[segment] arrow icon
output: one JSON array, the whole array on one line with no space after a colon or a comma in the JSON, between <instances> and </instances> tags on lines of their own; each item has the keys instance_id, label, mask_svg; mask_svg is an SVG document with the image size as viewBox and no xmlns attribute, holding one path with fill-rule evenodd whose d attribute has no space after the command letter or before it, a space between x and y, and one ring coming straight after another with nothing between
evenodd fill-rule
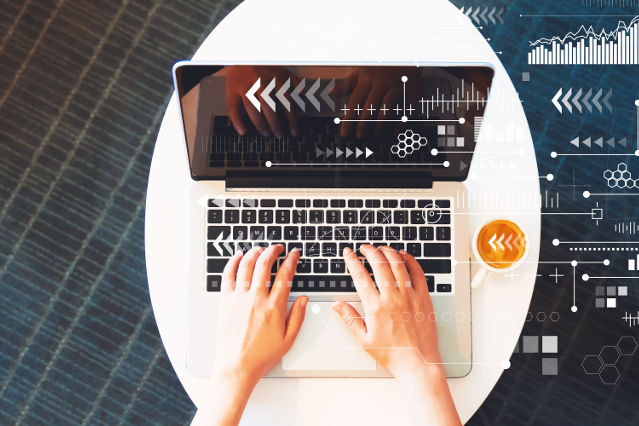
<instances>
[{"instance_id":1,"label":"arrow icon","mask_svg":"<svg viewBox=\"0 0 639 426\"><path fill-rule=\"evenodd\" d=\"M578 137L574 138L574 139L570 141L570 144L575 145L573 146L579 147L579 137Z\"/></svg>"},{"instance_id":2,"label":"arrow icon","mask_svg":"<svg viewBox=\"0 0 639 426\"><path fill-rule=\"evenodd\" d=\"M589 136L588 138L582 141L582 144L590 148L591 146L591 139Z\"/></svg>"},{"instance_id":3,"label":"arrow icon","mask_svg":"<svg viewBox=\"0 0 639 426\"><path fill-rule=\"evenodd\" d=\"M303 112L305 112L305 104L301 97L299 96L305 86L305 78L303 78L300 82L294 89L291 93L291 98L293 99Z\"/></svg>"},{"instance_id":4,"label":"arrow icon","mask_svg":"<svg viewBox=\"0 0 639 426\"><path fill-rule=\"evenodd\" d=\"M493 251L496 251L497 249L497 248L494 243L496 238L496 234L494 234L489 241L489 245L493 248Z\"/></svg>"},{"instance_id":5,"label":"arrow icon","mask_svg":"<svg viewBox=\"0 0 639 426\"><path fill-rule=\"evenodd\" d=\"M276 110L276 105L274 101L270 96L270 94L274 88L276 83L275 78L273 78L270 83L266 86L264 90L262 91L261 96L269 107L275 112Z\"/></svg>"},{"instance_id":6,"label":"arrow icon","mask_svg":"<svg viewBox=\"0 0 639 426\"><path fill-rule=\"evenodd\" d=\"M566 92L566 93L562 99L562 102L563 104L570 113L572 113L572 107L569 101L572 94L572 88L569 88L568 92Z\"/></svg>"},{"instance_id":7,"label":"arrow icon","mask_svg":"<svg viewBox=\"0 0 639 426\"><path fill-rule=\"evenodd\" d=\"M316 148L316 158L318 158L322 155L323 155L324 152L318 148Z\"/></svg>"},{"instance_id":8,"label":"arrow icon","mask_svg":"<svg viewBox=\"0 0 639 426\"><path fill-rule=\"evenodd\" d=\"M586 107L589 113L593 112L592 111L592 107L589 102L589 98L591 97L592 93L592 89L589 89L588 92L584 96L582 100L582 102Z\"/></svg>"},{"instance_id":9,"label":"arrow icon","mask_svg":"<svg viewBox=\"0 0 639 426\"><path fill-rule=\"evenodd\" d=\"M610 98L612 94L612 89L610 89L603 99L603 102L609 112L612 112L612 106L609 102Z\"/></svg>"},{"instance_id":10,"label":"arrow icon","mask_svg":"<svg viewBox=\"0 0 639 426\"><path fill-rule=\"evenodd\" d=\"M228 253L233 253L233 249L229 242L231 241L232 236L230 233L224 240L224 232L220 233L212 244L213 246L218 252L222 256L226 255L222 247L226 248Z\"/></svg>"},{"instance_id":11,"label":"arrow icon","mask_svg":"<svg viewBox=\"0 0 639 426\"><path fill-rule=\"evenodd\" d=\"M511 252L513 248L510 244L511 239L513 238L513 234L509 234L508 238L504 241L504 243L508 248Z\"/></svg>"},{"instance_id":12,"label":"arrow icon","mask_svg":"<svg viewBox=\"0 0 639 426\"><path fill-rule=\"evenodd\" d=\"M357 159L363 152L364 151L362 151L358 148L356 148L355 155Z\"/></svg>"},{"instance_id":13,"label":"arrow icon","mask_svg":"<svg viewBox=\"0 0 639 426\"><path fill-rule=\"evenodd\" d=\"M332 79L321 93L320 97L321 97L330 108L331 112L335 110L335 105L334 101L330 98L329 93L335 86L335 79Z\"/></svg>"},{"instance_id":14,"label":"arrow icon","mask_svg":"<svg viewBox=\"0 0 639 426\"><path fill-rule=\"evenodd\" d=\"M336 158L339 158L343 153L343 151L339 148L336 147L335 151L336 153Z\"/></svg>"},{"instance_id":15,"label":"arrow icon","mask_svg":"<svg viewBox=\"0 0 639 426\"><path fill-rule=\"evenodd\" d=\"M502 251L506 249L505 248L502 243L502 242L504 238L504 234L502 234L496 242L498 246L499 246Z\"/></svg>"},{"instance_id":16,"label":"arrow icon","mask_svg":"<svg viewBox=\"0 0 639 426\"><path fill-rule=\"evenodd\" d=\"M602 89L599 89L598 93L593 97L592 102L599 111L601 114L602 112L602 107L600 103L599 102L599 98L601 97L602 93Z\"/></svg>"},{"instance_id":17,"label":"arrow icon","mask_svg":"<svg viewBox=\"0 0 639 426\"><path fill-rule=\"evenodd\" d=\"M366 146L365 148L365 158L367 158L371 155L374 153L369 149Z\"/></svg>"},{"instance_id":18,"label":"arrow icon","mask_svg":"<svg viewBox=\"0 0 639 426\"><path fill-rule=\"evenodd\" d=\"M603 138L601 137L599 138L598 139L594 141L594 144L600 147L603 147Z\"/></svg>"},{"instance_id":19,"label":"arrow icon","mask_svg":"<svg viewBox=\"0 0 639 426\"><path fill-rule=\"evenodd\" d=\"M354 152L347 147L346 150L346 158L350 157L353 153Z\"/></svg>"},{"instance_id":20,"label":"arrow icon","mask_svg":"<svg viewBox=\"0 0 639 426\"><path fill-rule=\"evenodd\" d=\"M582 114L582 108L580 103L579 102L579 98L581 97L582 93L582 89L580 88L579 90L572 100L573 103L577 108L580 114L581 112Z\"/></svg>"},{"instance_id":21,"label":"arrow icon","mask_svg":"<svg viewBox=\"0 0 639 426\"><path fill-rule=\"evenodd\" d=\"M333 152L330 148L326 148L326 158L328 158L331 154L332 156Z\"/></svg>"},{"instance_id":22,"label":"arrow icon","mask_svg":"<svg viewBox=\"0 0 639 426\"><path fill-rule=\"evenodd\" d=\"M286 97L284 96L286 92L290 87L290 79L289 77L286 81L276 93L277 98L282 104L289 113L290 111L290 103Z\"/></svg>"},{"instance_id":23,"label":"arrow icon","mask_svg":"<svg viewBox=\"0 0 639 426\"><path fill-rule=\"evenodd\" d=\"M624 138L618 141L618 143L624 147L628 146L627 145L625 136Z\"/></svg>"},{"instance_id":24,"label":"arrow icon","mask_svg":"<svg viewBox=\"0 0 639 426\"><path fill-rule=\"evenodd\" d=\"M494 18L494 15L496 11L496 7L493 7L493 8L489 14L488 13L488 17L494 25L496 22Z\"/></svg>"},{"instance_id":25,"label":"arrow icon","mask_svg":"<svg viewBox=\"0 0 639 426\"><path fill-rule=\"evenodd\" d=\"M460 160L460 164L459 168L460 172L465 170L468 166L465 162Z\"/></svg>"},{"instance_id":26,"label":"arrow icon","mask_svg":"<svg viewBox=\"0 0 639 426\"><path fill-rule=\"evenodd\" d=\"M307 98L316 109L319 113L321 106L319 101L315 96L315 92L319 89L320 85L320 79L316 79L312 86L309 89L306 93Z\"/></svg>"},{"instance_id":27,"label":"arrow icon","mask_svg":"<svg viewBox=\"0 0 639 426\"><path fill-rule=\"evenodd\" d=\"M259 77L247 92L245 95L247 98L251 103L257 110L259 113L261 110L261 106L258 99L255 96L256 91L259 89L261 80Z\"/></svg>"},{"instance_id":28,"label":"arrow icon","mask_svg":"<svg viewBox=\"0 0 639 426\"><path fill-rule=\"evenodd\" d=\"M564 112L563 111L561 104L558 101L559 99L562 95L562 88L559 89L559 90L552 99L552 103L553 103L560 113Z\"/></svg>"}]
</instances>

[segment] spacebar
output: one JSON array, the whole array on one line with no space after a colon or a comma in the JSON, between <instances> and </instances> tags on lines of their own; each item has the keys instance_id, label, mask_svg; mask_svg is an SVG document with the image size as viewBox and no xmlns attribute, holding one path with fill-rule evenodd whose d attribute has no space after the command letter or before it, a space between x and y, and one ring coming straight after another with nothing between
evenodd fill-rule
<instances>
[{"instance_id":1,"label":"spacebar","mask_svg":"<svg viewBox=\"0 0 639 426\"><path fill-rule=\"evenodd\" d=\"M425 274L447 273L451 272L451 259L417 259Z\"/></svg>"},{"instance_id":2,"label":"spacebar","mask_svg":"<svg viewBox=\"0 0 639 426\"><path fill-rule=\"evenodd\" d=\"M351 292L355 291L351 276L347 275L296 275L293 280L292 291L319 292Z\"/></svg>"}]
</instances>

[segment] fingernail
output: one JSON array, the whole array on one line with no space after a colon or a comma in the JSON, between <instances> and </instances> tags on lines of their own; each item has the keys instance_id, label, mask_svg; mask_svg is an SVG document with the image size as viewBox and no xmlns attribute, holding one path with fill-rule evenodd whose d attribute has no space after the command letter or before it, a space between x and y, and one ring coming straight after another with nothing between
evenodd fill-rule
<instances>
[{"instance_id":1,"label":"fingernail","mask_svg":"<svg viewBox=\"0 0 639 426\"><path fill-rule=\"evenodd\" d=\"M275 130L274 133L277 138L282 138L284 136L282 132L279 130Z\"/></svg>"},{"instance_id":2,"label":"fingernail","mask_svg":"<svg viewBox=\"0 0 639 426\"><path fill-rule=\"evenodd\" d=\"M350 254L352 251L353 250L349 247L345 247L344 250L344 252Z\"/></svg>"},{"instance_id":3,"label":"fingernail","mask_svg":"<svg viewBox=\"0 0 639 426\"><path fill-rule=\"evenodd\" d=\"M291 131L291 133L293 137L297 137L299 133L299 130L296 128L292 128Z\"/></svg>"},{"instance_id":4,"label":"fingernail","mask_svg":"<svg viewBox=\"0 0 639 426\"><path fill-rule=\"evenodd\" d=\"M302 308L306 307L308 300L308 298L307 297L303 297L300 303L302 307Z\"/></svg>"},{"instance_id":5,"label":"fingernail","mask_svg":"<svg viewBox=\"0 0 639 426\"><path fill-rule=\"evenodd\" d=\"M271 132L267 129L263 129L259 130L262 135L262 136L267 137L271 136Z\"/></svg>"}]
</instances>

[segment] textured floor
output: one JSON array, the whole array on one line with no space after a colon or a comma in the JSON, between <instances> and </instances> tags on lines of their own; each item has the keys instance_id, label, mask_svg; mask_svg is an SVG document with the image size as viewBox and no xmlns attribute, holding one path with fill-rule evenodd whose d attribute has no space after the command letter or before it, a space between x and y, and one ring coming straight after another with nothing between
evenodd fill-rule
<instances>
[{"instance_id":1,"label":"textured floor","mask_svg":"<svg viewBox=\"0 0 639 426\"><path fill-rule=\"evenodd\" d=\"M194 407L174 375L160 341L149 302L143 252L143 225L146 182L157 128L172 89L169 69L176 60L189 57L205 36L232 9L236 1L68 0L0 0L0 301L0 424L188 424ZM524 100L538 154L541 174L554 173L558 178L543 188L560 192L565 211L589 211L593 203L578 196L585 187L599 185L601 167L616 162L603 156L551 161L548 151L567 149L568 140L577 135L635 137L633 100L639 97L636 67L539 67L532 69L521 62L529 39L576 30L575 21L556 19L520 20L519 13L600 13L599 9L586 7L578 0L558 2L526 0L506 3L505 23L486 28ZM540 355L513 354L512 365L470 424L639 424L639 356L625 357L617 364L622 376L616 386L603 385L580 369L583 357L617 341L622 334L638 336L619 319L623 311L639 308L639 290L634 286L618 310L594 309L594 286L579 284L576 295L581 311L571 314L570 267L560 266L566 276L558 286L548 277L555 265L542 265L531 309L532 313L558 311L562 318L557 322L535 320L526 324L523 335L559 335L559 376L540 376ZM580 216L544 216L543 259L598 258L594 255L576 254L551 246L552 238L589 239L618 238L609 232L614 218L596 227ZM614 87L615 114L604 116L559 116L549 101L560 86ZM639 218L639 203L617 201L604 204L611 217ZM611 253L614 273L623 275L624 254ZM521 71L531 71L531 83L521 83ZM595 24L608 25L610 20L596 19Z\"/></svg>"}]
</instances>

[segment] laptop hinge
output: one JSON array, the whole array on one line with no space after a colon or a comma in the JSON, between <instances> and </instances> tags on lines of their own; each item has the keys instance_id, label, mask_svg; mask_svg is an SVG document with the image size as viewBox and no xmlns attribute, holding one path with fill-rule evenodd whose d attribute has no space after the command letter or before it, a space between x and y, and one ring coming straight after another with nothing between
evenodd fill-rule
<instances>
[{"instance_id":1,"label":"laptop hinge","mask_svg":"<svg viewBox=\"0 0 639 426\"><path fill-rule=\"evenodd\" d=\"M375 171L350 170L337 173L324 174L310 173L300 173L288 171L284 172L261 173L253 175L248 173L229 173L226 178L226 188L250 188L413 188L430 189L433 185L432 176L423 172Z\"/></svg>"}]
</instances>

